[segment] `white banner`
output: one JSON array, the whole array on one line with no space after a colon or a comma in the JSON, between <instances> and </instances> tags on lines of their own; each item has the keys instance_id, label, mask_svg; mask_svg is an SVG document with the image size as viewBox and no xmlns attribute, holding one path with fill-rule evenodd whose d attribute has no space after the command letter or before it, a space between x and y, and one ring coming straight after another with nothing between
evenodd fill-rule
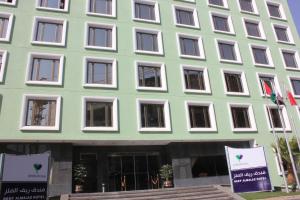
<instances>
[{"instance_id":1,"label":"white banner","mask_svg":"<svg viewBox=\"0 0 300 200\"><path fill-rule=\"evenodd\" d=\"M3 174L2 181L5 182L47 182L48 180L48 173L49 155L50 154L46 153L45 154L23 155L13 155L5 154L4 159L3 166Z\"/></svg>"},{"instance_id":2,"label":"white banner","mask_svg":"<svg viewBox=\"0 0 300 200\"><path fill-rule=\"evenodd\" d=\"M251 148L244 148L246 149L240 148L232 148L228 147L228 154L230 165L231 170L236 170L253 168L262 167L266 167L267 165L264 152L264 148L263 147Z\"/></svg>"}]
</instances>

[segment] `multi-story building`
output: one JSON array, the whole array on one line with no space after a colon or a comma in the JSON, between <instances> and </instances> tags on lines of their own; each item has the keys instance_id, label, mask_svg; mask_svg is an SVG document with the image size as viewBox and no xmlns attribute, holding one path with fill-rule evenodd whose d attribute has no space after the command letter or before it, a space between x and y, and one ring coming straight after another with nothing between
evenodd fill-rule
<instances>
[{"instance_id":1,"label":"multi-story building","mask_svg":"<svg viewBox=\"0 0 300 200\"><path fill-rule=\"evenodd\" d=\"M277 159L270 145L274 142L271 123L281 135L284 124L290 135L300 128L299 110L288 105L283 109L284 123L280 121L278 110L264 95L263 81L270 83L271 87L284 97L287 89L300 99L300 74L299 39L286 0L25 0L0 0L0 126L1 152L19 154L39 153L51 150L50 185L50 195L72 192L72 166L80 162L87 166L88 176L84 191L99 191L103 182L109 191L121 190L121 182L126 176L126 190L151 189L160 165L168 163L173 165L175 186L229 183L224 146L245 147L260 145L264 146L273 185L280 185L283 181L277 166ZM268 105L271 112L267 112Z\"/></svg>"}]
</instances>

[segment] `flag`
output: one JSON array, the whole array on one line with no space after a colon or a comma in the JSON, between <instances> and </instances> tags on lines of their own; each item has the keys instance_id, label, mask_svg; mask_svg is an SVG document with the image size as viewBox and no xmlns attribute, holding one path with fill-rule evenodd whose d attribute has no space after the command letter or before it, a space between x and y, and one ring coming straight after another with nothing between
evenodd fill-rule
<instances>
[{"instance_id":1,"label":"flag","mask_svg":"<svg viewBox=\"0 0 300 200\"><path fill-rule=\"evenodd\" d=\"M297 105L297 103L294 97L290 91L287 91L287 95L290 103L292 106Z\"/></svg>"},{"instance_id":2,"label":"flag","mask_svg":"<svg viewBox=\"0 0 300 200\"><path fill-rule=\"evenodd\" d=\"M268 95L272 95L273 91L272 92L272 88L265 80L264 83L265 93Z\"/></svg>"},{"instance_id":3,"label":"flag","mask_svg":"<svg viewBox=\"0 0 300 200\"><path fill-rule=\"evenodd\" d=\"M274 92L272 88L269 84L271 84L265 81L264 82L265 93L268 95L270 95L271 101L276 104L279 105L285 105L284 102L284 101L281 95L277 92L275 94L275 90Z\"/></svg>"}]
</instances>

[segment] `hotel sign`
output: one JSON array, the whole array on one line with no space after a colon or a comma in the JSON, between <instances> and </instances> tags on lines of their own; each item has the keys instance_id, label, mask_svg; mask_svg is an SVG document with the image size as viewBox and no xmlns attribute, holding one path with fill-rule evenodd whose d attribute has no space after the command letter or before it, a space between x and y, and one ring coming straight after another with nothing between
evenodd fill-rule
<instances>
[{"instance_id":1,"label":"hotel sign","mask_svg":"<svg viewBox=\"0 0 300 200\"><path fill-rule=\"evenodd\" d=\"M225 147L228 166L231 182L233 192L238 193L248 192L271 191L271 184L267 164L263 147L251 148L235 148Z\"/></svg>"}]
</instances>

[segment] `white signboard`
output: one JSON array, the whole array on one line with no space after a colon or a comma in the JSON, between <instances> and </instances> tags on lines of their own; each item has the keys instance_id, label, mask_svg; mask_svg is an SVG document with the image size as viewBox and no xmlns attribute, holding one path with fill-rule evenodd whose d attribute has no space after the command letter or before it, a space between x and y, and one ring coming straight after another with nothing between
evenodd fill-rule
<instances>
[{"instance_id":1,"label":"white signboard","mask_svg":"<svg viewBox=\"0 0 300 200\"><path fill-rule=\"evenodd\" d=\"M50 154L46 153L45 154L23 155L13 155L5 154L4 158L3 175L2 181L5 182L47 182L48 180L48 171L49 155Z\"/></svg>"},{"instance_id":2,"label":"white signboard","mask_svg":"<svg viewBox=\"0 0 300 200\"><path fill-rule=\"evenodd\" d=\"M238 170L242 169L249 168L266 167L267 165L266 161L263 147L251 148L244 148L246 149L238 148L232 148L228 147L227 152L228 150L228 154L231 170Z\"/></svg>"}]
</instances>

